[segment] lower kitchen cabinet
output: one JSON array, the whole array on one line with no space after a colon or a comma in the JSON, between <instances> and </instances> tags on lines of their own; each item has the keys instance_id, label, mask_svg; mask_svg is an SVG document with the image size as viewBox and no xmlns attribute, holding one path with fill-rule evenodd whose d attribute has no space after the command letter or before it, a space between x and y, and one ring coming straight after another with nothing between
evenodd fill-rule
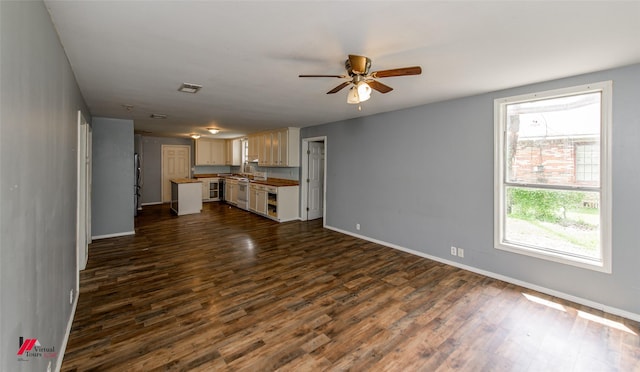
<instances>
[{"instance_id":1,"label":"lower kitchen cabinet","mask_svg":"<svg viewBox=\"0 0 640 372\"><path fill-rule=\"evenodd\" d=\"M220 196L222 191L221 186L222 188L223 183L221 183L219 178L199 178L200 181L202 181L202 198L203 202L218 201L220 200Z\"/></svg>"},{"instance_id":2,"label":"lower kitchen cabinet","mask_svg":"<svg viewBox=\"0 0 640 372\"><path fill-rule=\"evenodd\" d=\"M172 212L178 215L200 213L202 209L202 186L200 181L189 179L175 179L171 181L171 199L170 208Z\"/></svg>"},{"instance_id":3,"label":"lower kitchen cabinet","mask_svg":"<svg viewBox=\"0 0 640 372\"><path fill-rule=\"evenodd\" d=\"M298 208L299 210L298 195L299 186L283 186L279 187L253 183L250 186L250 196L249 209L253 212L275 220L280 222L284 222L299 219Z\"/></svg>"},{"instance_id":4,"label":"lower kitchen cabinet","mask_svg":"<svg viewBox=\"0 0 640 372\"><path fill-rule=\"evenodd\" d=\"M284 222L299 219L299 186L291 186L279 187L267 186L267 206L266 216L280 222Z\"/></svg>"},{"instance_id":5,"label":"lower kitchen cabinet","mask_svg":"<svg viewBox=\"0 0 640 372\"><path fill-rule=\"evenodd\" d=\"M224 200L228 203L235 205L237 205L238 202L237 197L238 185L238 181L230 179L226 179L225 185Z\"/></svg>"},{"instance_id":6,"label":"lower kitchen cabinet","mask_svg":"<svg viewBox=\"0 0 640 372\"><path fill-rule=\"evenodd\" d=\"M253 212L264 215L266 215L267 211L267 192L266 190L267 186L258 184L251 184L250 187L249 209Z\"/></svg>"}]
</instances>

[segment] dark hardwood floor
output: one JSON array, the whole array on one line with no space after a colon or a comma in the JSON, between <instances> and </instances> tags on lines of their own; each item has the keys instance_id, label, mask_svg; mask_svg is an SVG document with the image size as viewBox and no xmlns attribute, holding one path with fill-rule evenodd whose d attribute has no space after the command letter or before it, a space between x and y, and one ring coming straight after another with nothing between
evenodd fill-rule
<instances>
[{"instance_id":1,"label":"dark hardwood floor","mask_svg":"<svg viewBox=\"0 0 640 372\"><path fill-rule=\"evenodd\" d=\"M279 223L218 203L206 203L202 215L171 216L167 205L145 207L136 219L136 236L97 240L91 246L87 269L81 273L79 302L63 362L62 371L242 370L253 371L289 370L294 371L344 370L361 371L640 371L640 324L629 320L322 228L321 221Z\"/></svg>"}]
</instances>

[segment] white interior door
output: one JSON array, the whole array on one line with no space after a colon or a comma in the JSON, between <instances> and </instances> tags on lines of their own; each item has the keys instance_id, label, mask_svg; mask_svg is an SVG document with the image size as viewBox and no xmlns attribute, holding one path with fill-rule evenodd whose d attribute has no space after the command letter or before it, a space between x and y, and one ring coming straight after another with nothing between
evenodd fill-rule
<instances>
[{"instance_id":1,"label":"white interior door","mask_svg":"<svg viewBox=\"0 0 640 372\"><path fill-rule=\"evenodd\" d=\"M307 206L307 220L321 218L323 215L324 183L324 165L325 147L323 142L308 142L308 179Z\"/></svg>"},{"instance_id":2,"label":"white interior door","mask_svg":"<svg viewBox=\"0 0 640 372\"><path fill-rule=\"evenodd\" d=\"M171 189L170 180L177 178L190 178L190 163L191 147L186 145L162 145L162 202L170 202L171 198Z\"/></svg>"}]
</instances>

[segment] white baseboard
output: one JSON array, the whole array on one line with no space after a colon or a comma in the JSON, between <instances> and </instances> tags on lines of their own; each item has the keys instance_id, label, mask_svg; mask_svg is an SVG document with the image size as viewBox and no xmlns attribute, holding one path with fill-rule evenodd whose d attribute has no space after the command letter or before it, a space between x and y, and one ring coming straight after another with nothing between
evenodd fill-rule
<instances>
[{"instance_id":1,"label":"white baseboard","mask_svg":"<svg viewBox=\"0 0 640 372\"><path fill-rule=\"evenodd\" d=\"M135 235L135 231L128 231L130 232L125 232L119 233L109 234L97 236L92 236L92 240L95 240L109 238L125 236L131 235Z\"/></svg>"},{"instance_id":2,"label":"white baseboard","mask_svg":"<svg viewBox=\"0 0 640 372\"><path fill-rule=\"evenodd\" d=\"M72 326L75 316L77 306L79 299L79 291L76 291L76 293L72 307L71 313L68 322L62 343L60 347L55 369L56 372L60 372L66 348L69 339Z\"/></svg>"},{"instance_id":3,"label":"white baseboard","mask_svg":"<svg viewBox=\"0 0 640 372\"><path fill-rule=\"evenodd\" d=\"M411 254L439 262L465 270L496 279L560 298L583 305L632 320L640 322L640 314L638 314L610 306L541 286L506 276L459 263L454 261L450 261L442 258L406 248L398 245L354 233L327 225L323 226L328 229L395 249Z\"/></svg>"}]
</instances>

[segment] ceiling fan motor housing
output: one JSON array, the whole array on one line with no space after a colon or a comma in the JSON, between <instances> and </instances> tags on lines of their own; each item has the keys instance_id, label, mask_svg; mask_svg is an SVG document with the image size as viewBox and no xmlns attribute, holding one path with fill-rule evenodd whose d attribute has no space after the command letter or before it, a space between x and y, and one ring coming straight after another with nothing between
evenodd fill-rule
<instances>
[{"instance_id":1,"label":"ceiling fan motor housing","mask_svg":"<svg viewBox=\"0 0 640 372\"><path fill-rule=\"evenodd\" d=\"M364 75L368 74L371 66L371 61L368 57L353 55L349 55L349 58L345 62L345 67L349 75L349 76L360 75Z\"/></svg>"}]
</instances>

